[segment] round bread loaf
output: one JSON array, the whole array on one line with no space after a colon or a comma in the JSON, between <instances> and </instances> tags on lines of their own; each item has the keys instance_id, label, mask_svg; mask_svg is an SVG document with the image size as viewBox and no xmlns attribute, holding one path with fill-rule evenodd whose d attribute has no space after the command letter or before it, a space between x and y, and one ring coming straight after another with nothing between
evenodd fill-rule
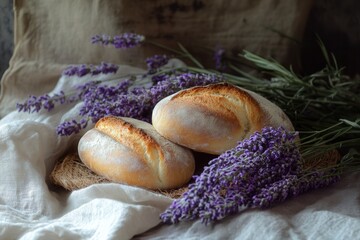
<instances>
[{"instance_id":1,"label":"round bread loaf","mask_svg":"<svg viewBox=\"0 0 360 240\"><path fill-rule=\"evenodd\" d=\"M190 180L195 170L195 164L192 151L169 141L157 133L151 124L146 122L130 118L124 118L109 116L101 119L97 122L94 128L86 132L81 138L78 145L78 151L80 159L86 166L94 172L112 181L151 189L169 189L182 186Z\"/></svg>"},{"instance_id":2,"label":"round bread loaf","mask_svg":"<svg viewBox=\"0 0 360 240\"><path fill-rule=\"evenodd\" d=\"M152 123L155 129L164 137L180 145L187 147L196 151L218 155L236 146L238 142L267 126L277 127L282 126L288 130L294 130L291 122L284 112L277 106L260 95L248 90L232 85L224 83L205 85L182 90L161 100L156 105L153 110Z\"/></svg>"}]
</instances>

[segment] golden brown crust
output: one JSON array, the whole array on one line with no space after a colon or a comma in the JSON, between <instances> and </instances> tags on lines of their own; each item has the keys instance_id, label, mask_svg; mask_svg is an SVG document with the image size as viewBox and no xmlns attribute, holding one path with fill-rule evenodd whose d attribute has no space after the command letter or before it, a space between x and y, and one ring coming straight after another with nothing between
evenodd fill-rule
<instances>
[{"instance_id":1,"label":"golden brown crust","mask_svg":"<svg viewBox=\"0 0 360 240\"><path fill-rule=\"evenodd\" d=\"M129 148L133 151L137 153L146 153L138 158L144 163L151 164L154 166L158 165L157 161L160 161L164 158L162 150L159 144L151 137L145 133L143 129L135 127L134 125L129 122L124 121L123 119L112 116L108 116L101 119L96 123L95 128L104 133L123 145ZM157 168L153 167L153 170L157 170ZM153 161L149 161L150 158Z\"/></svg>"},{"instance_id":2,"label":"golden brown crust","mask_svg":"<svg viewBox=\"0 0 360 240\"><path fill-rule=\"evenodd\" d=\"M168 141L158 134L150 124L135 119L123 118L109 116L99 120L93 129L87 132L80 140L78 150L80 158L91 170L113 181L153 189L167 189L179 187L189 181L194 171L195 166L193 157L191 151Z\"/></svg>"},{"instance_id":3,"label":"golden brown crust","mask_svg":"<svg viewBox=\"0 0 360 240\"><path fill-rule=\"evenodd\" d=\"M160 101L154 108L152 122L156 130L162 135L172 141L197 151L213 154L219 154L235 146L237 142L247 137L252 133L259 130L265 126L277 126L284 125L285 128L291 128L292 126L290 121L282 111L276 106L256 93L228 84L222 83L195 87L178 92Z\"/></svg>"},{"instance_id":4,"label":"golden brown crust","mask_svg":"<svg viewBox=\"0 0 360 240\"><path fill-rule=\"evenodd\" d=\"M180 103L197 104L202 107L206 108L207 112L212 115L216 115L220 118L237 126L240 124L236 115L239 104L246 103L245 110L251 124L257 128L261 127L264 116L259 104L249 93L242 89L226 83L219 84L214 84L206 86L200 86L185 90L180 92L171 98L171 101ZM245 131L250 127L247 126L242 126Z\"/></svg>"},{"instance_id":5,"label":"golden brown crust","mask_svg":"<svg viewBox=\"0 0 360 240\"><path fill-rule=\"evenodd\" d=\"M145 133L143 129L137 128L132 124L123 120L124 119L112 116L107 116L102 118L95 124L95 128L113 138L117 141L127 146L132 148L134 147L138 147L138 142L131 142L126 140L129 138L134 137L145 143L157 148L159 147L156 141L151 138L150 136ZM131 136L126 136L124 139L124 135L126 135L128 134Z\"/></svg>"}]
</instances>

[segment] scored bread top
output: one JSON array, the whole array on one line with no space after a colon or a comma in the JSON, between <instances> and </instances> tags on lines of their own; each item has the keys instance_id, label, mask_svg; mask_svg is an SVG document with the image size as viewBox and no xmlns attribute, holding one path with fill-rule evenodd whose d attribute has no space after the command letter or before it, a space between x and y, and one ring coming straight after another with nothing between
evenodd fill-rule
<instances>
[{"instance_id":1,"label":"scored bread top","mask_svg":"<svg viewBox=\"0 0 360 240\"><path fill-rule=\"evenodd\" d=\"M182 91L172 96L170 101L175 102L181 102L181 104L194 104L202 107L205 115L212 116L217 115L215 116L228 123L233 125L234 128L242 128L245 134L252 128L258 128L262 123L264 116L259 104L248 92L243 89L235 87L225 83L220 84L213 84L206 86L193 87L193 88ZM240 118L243 121L239 121ZM250 126L250 120L252 126Z\"/></svg>"},{"instance_id":2,"label":"scored bread top","mask_svg":"<svg viewBox=\"0 0 360 240\"><path fill-rule=\"evenodd\" d=\"M141 160L144 165L150 165L155 176L159 174L158 166L159 166L158 162L165 158L163 152L157 142L145 132L146 125L140 121L136 122L138 126L136 127L129 122L123 120L123 119L111 116L108 116L101 119L96 123L95 128L109 136L115 140L128 148L133 152L137 154L140 162Z\"/></svg>"},{"instance_id":3,"label":"scored bread top","mask_svg":"<svg viewBox=\"0 0 360 240\"><path fill-rule=\"evenodd\" d=\"M212 154L219 154L235 146L241 140L248 137L254 132L260 130L265 126L279 126L284 125L285 128L293 128L290 121L280 108L266 99L255 93L236 86L224 83L203 86L199 86L180 91L161 100L155 107L153 111L152 121L153 125L158 132L166 138L196 151L204 152Z\"/></svg>"},{"instance_id":4,"label":"scored bread top","mask_svg":"<svg viewBox=\"0 0 360 240\"><path fill-rule=\"evenodd\" d=\"M191 177L194 171L195 165L192 153L191 151L173 143L164 138L155 131L151 124L136 119L120 117L109 116L101 119L96 123L95 128L88 131L82 138L79 143L79 155L81 160L92 170L96 173L105 177L112 181L153 189L167 189L181 186L187 182Z\"/></svg>"}]
</instances>

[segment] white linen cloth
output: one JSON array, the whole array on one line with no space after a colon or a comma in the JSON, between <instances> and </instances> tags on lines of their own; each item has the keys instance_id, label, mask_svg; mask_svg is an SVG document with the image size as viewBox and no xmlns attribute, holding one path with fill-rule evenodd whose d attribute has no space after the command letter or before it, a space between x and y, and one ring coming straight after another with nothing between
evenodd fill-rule
<instances>
[{"instance_id":1,"label":"white linen cloth","mask_svg":"<svg viewBox=\"0 0 360 240\"><path fill-rule=\"evenodd\" d=\"M57 125L66 119L76 118L79 104L69 106L65 105L57 107L52 112L43 111L31 114L14 111L5 116L0 122L0 239L119 239L129 239L134 235L146 231L160 222L159 215L169 204L172 200L164 196L138 188L117 184L108 184L94 185L90 187L69 193L65 191L60 191L47 183L47 178L55 164L77 140L80 136L63 137L57 136L55 130ZM61 77L53 93L69 89L79 83L89 81L91 77L73 78ZM117 77L132 73L144 74L143 70L122 65L116 75L96 77L101 79Z\"/></svg>"},{"instance_id":2,"label":"white linen cloth","mask_svg":"<svg viewBox=\"0 0 360 240\"><path fill-rule=\"evenodd\" d=\"M79 104L59 107L49 113L45 111L34 114L11 112L0 121L0 239L29 239L34 240L47 239L140 239L338 239L360 239L360 173L347 176L340 182L328 188L310 192L267 210L248 210L230 217L213 226L204 226L198 221L172 225L160 225L159 214L169 206L172 200L162 195L139 188L117 184L96 184L80 190L69 192L55 188L46 180L55 164L77 140L81 136L63 137L57 136L55 129L60 122L77 116ZM90 79L85 77L69 79L62 76L53 92L58 92L62 89L66 91L76 84ZM121 66L116 76L122 76L129 73L144 73L141 69Z\"/></svg>"}]
</instances>

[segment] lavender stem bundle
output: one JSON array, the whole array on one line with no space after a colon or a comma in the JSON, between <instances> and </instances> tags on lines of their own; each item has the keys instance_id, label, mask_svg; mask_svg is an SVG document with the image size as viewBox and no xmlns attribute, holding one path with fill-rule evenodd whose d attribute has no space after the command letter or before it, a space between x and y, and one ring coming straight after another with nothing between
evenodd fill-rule
<instances>
[{"instance_id":1,"label":"lavender stem bundle","mask_svg":"<svg viewBox=\"0 0 360 240\"><path fill-rule=\"evenodd\" d=\"M246 139L238 143L236 147L227 151L216 158L210 161L199 176L194 176L195 182L190 184L187 190L179 199L175 199L171 205L160 216L163 222L172 224L192 220L200 219L202 223L209 224L221 220L230 215L237 213L246 208L265 208L310 190L330 185L339 180L339 174L334 166L325 170L315 170L305 171L303 159L296 138L297 132L288 132L282 128L264 127L261 132L256 132Z\"/></svg>"}]
</instances>

